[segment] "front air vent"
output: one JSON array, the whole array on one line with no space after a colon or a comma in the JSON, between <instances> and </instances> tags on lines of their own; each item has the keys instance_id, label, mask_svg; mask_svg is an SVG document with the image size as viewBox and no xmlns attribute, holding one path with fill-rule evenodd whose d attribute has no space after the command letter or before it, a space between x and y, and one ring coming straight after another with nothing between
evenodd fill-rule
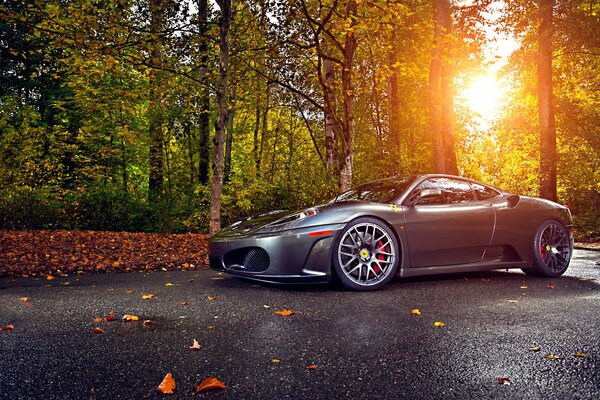
<instances>
[{"instance_id":1,"label":"front air vent","mask_svg":"<svg viewBox=\"0 0 600 400\"><path fill-rule=\"evenodd\" d=\"M227 253L224 257L224 264L227 269L248 271L251 272L262 272L269 268L270 260L268 253L264 249L256 247L251 247L249 248L244 248L235 250Z\"/></svg>"}]
</instances>

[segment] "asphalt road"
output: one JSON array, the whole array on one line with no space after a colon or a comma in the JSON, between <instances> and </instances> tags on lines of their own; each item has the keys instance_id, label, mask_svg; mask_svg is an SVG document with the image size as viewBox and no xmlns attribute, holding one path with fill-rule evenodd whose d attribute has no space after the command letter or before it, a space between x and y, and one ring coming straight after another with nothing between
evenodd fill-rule
<instances>
[{"instance_id":1,"label":"asphalt road","mask_svg":"<svg viewBox=\"0 0 600 400\"><path fill-rule=\"evenodd\" d=\"M0 279L0 328L12 323L15 329L0 331L0 399L130 399L153 398L268 399L473 399L494 398L517 399L600 399L600 252L578 250L567 274L559 279L530 278L517 271L450 275L394 281L383 290L371 293L348 292L328 286L288 287L258 284L209 271L108 274L58 278L52 281L29 279ZM226 383L227 389L192 395L195 385L211 375ZM171 397L152 392L168 371L173 374L178 388ZM107 316L114 309L117 321L93 323L95 318ZM125 314L135 314L142 319L136 323L119 320ZM295 314L283 317L273 312L285 309L295 310ZM188 348L196 338L203 349L197 352ZM497 378L509 378L511 385L498 384ZM156 298L144 300L141 295L155 293ZM92 333L94 326L104 329L104 334ZM409 313L415 307L422 312L418 317ZM527 349L532 346L542 347L538 352ZM433 326L436 321L445 323L444 327ZM145 318L154 322L144 326ZM549 354L560 358L543 358ZM576 352L587 354L576 358Z\"/></svg>"}]
</instances>

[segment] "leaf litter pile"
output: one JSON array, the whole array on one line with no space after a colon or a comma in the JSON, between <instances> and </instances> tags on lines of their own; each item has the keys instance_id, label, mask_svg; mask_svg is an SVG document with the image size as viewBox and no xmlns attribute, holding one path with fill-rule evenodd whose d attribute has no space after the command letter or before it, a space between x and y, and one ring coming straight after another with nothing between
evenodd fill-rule
<instances>
[{"instance_id":1,"label":"leaf litter pile","mask_svg":"<svg viewBox=\"0 0 600 400\"><path fill-rule=\"evenodd\" d=\"M2 231L0 233L0 276L21 277L68 275L95 272L120 272L166 270L193 270L207 267L207 235L199 234L162 234L84 231L49 230L29 231Z\"/></svg>"}]
</instances>

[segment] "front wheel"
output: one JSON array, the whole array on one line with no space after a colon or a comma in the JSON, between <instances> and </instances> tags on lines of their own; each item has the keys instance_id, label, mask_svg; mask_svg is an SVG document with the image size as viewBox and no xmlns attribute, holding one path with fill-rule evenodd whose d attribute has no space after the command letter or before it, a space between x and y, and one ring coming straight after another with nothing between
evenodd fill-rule
<instances>
[{"instance_id":1,"label":"front wheel","mask_svg":"<svg viewBox=\"0 0 600 400\"><path fill-rule=\"evenodd\" d=\"M334 256L333 264L337 278L342 285L350 290L367 291L379 289L391 280L398 269L400 248L394 234L385 224L375 218L359 218L349 223L340 233L334 242Z\"/></svg>"},{"instance_id":2,"label":"front wheel","mask_svg":"<svg viewBox=\"0 0 600 400\"><path fill-rule=\"evenodd\" d=\"M553 220L547 220L539 226L534 237L533 250L533 262L531 267L522 270L529 275L547 277L559 277L567 270L573 250L570 236L566 228L560 222Z\"/></svg>"}]
</instances>

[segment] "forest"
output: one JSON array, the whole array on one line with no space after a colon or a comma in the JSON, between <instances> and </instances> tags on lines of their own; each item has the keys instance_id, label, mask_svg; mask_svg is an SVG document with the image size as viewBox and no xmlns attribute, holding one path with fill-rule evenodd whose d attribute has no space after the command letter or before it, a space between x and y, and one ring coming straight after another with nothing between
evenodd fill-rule
<instances>
[{"instance_id":1,"label":"forest","mask_svg":"<svg viewBox=\"0 0 600 400\"><path fill-rule=\"evenodd\" d=\"M541 196L569 206L575 218L577 240L600 240L600 0L39 0L0 0L0 229L67 229L145 232L216 232L223 226L245 216L275 209L297 209L322 203L355 185L384 177L429 172L459 174L524 195Z\"/></svg>"}]
</instances>

